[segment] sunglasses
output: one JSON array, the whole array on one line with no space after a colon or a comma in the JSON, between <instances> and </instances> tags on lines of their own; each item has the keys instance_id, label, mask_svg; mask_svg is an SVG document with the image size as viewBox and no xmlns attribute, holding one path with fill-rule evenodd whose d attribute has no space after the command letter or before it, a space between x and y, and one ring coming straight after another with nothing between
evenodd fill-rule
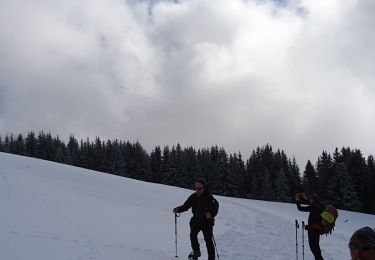
<instances>
[{"instance_id":1,"label":"sunglasses","mask_svg":"<svg viewBox=\"0 0 375 260\"><path fill-rule=\"evenodd\" d=\"M368 250L372 248L375 248L375 245L371 244L367 242L350 242L349 245L349 249L352 250Z\"/></svg>"}]
</instances>

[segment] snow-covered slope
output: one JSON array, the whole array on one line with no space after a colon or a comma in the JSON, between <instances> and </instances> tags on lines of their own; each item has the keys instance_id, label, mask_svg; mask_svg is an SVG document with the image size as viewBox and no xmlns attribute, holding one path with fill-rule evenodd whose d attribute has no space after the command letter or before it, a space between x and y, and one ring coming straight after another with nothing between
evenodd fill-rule
<instances>
[{"instance_id":1,"label":"snow-covered slope","mask_svg":"<svg viewBox=\"0 0 375 260\"><path fill-rule=\"evenodd\" d=\"M1 259L10 260L56 260L60 259L135 260L160 260L175 259L175 240L173 207L181 205L192 191L173 187L142 182L78 168L30 158L0 153L0 249ZM214 232L220 259L240 260L259 259L295 259L295 238L294 219L307 221L307 214L298 212L293 204L267 202L216 196L220 203L220 211L216 221ZM375 216L344 211L339 211L340 215L335 232L331 236L322 237L321 245L325 259L350 259L347 244L350 235L358 228L375 224ZM178 254L181 259L186 259L190 249L188 221L192 215L189 211L178 217ZM308 247L307 239L305 235L305 259L313 259ZM207 259L203 236L199 235L203 255L201 259ZM297 237L301 245L301 229Z\"/></svg>"}]
</instances>

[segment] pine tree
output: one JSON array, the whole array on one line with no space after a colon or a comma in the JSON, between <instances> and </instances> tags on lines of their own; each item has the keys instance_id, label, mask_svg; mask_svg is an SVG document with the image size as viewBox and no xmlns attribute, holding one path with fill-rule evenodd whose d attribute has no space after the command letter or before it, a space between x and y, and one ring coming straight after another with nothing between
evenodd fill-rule
<instances>
[{"instance_id":1,"label":"pine tree","mask_svg":"<svg viewBox=\"0 0 375 260\"><path fill-rule=\"evenodd\" d=\"M213 174L209 175L211 185L211 189L214 193L222 195L233 195L233 188L231 182L231 178L232 173L230 171L228 163L228 155L224 149L222 148L219 149L217 146L211 148L210 155L206 164L208 168L207 172L211 172Z\"/></svg>"},{"instance_id":2,"label":"pine tree","mask_svg":"<svg viewBox=\"0 0 375 260\"><path fill-rule=\"evenodd\" d=\"M353 211L357 211L361 209L361 204L359 200L353 184L351 177L348 172L344 163L337 162L339 163L335 163L335 167L330 178L327 186L328 192L329 197L334 204L338 207L348 210Z\"/></svg>"},{"instance_id":3,"label":"pine tree","mask_svg":"<svg viewBox=\"0 0 375 260\"><path fill-rule=\"evenodd\" d=\"M38 153L38 142L35 136L35 133L33 132L29 132L25 140L25 146L26 152L25 150L25 155L31 157L36 157Z\"/></svg>"},{"instance_id":4,"label":"pine tree","mask_svg":"<svg viewBox=\"0 0 375 260\"><path fill-rule=\"evenodd\" d=\"M212 173L213 169L214 169L212 160L212 156L209 149L199 149L198 152L197 158L198 157L199 164L201 167L200 171L201 175L199 176L195 176L195 180L197 178L203 178L210 182L210 183L214 183L210 180L209 176L213 175ZM215 185L212 185L213 191L215 191L214 186Z\"/></svg>"},{"instance_id":5,"label":"pine tree","mask_svg":"<svg viewBox=\"0 0 375 260\"><path fill-rule=\"evenodd\" d=\"M291 197L290 196L291 201L294 197L294 194L301 189L301 183L300 170L297 163L295 158L293 156L292 162L289 161L287 169L287 174L289 181L289 185L291 193L290 195ZM285 157L286 159L286 154Z\"/></svg>"},{"instance_id":6,"label":"pine tree","mask_svg":"<svg viewBox=\"0 0 375 260\"><path fill-rule=\"evenodd\" d=\"M257 186L258 182L258 177L259 167L257 158L257 154L254 150L251 155L247 161L246 162L246 173L245 177L246 197L249 198L253 198L253 199L257 198L259 194L258 189L259 186Z\"/></svg>"},{"instance_id":7,"label":"pine tree","mask_svg":"<svg viewBox=\"0 0 375 260\"><path fill-rule=\"evenodd\" d=\"M82 138L80 141L80 150L79 148L80 154L80 158L78 166L83 168L92 169L93 169L92 165L92 161L93 161L91 156L92 152L92 149L91 144L89 138L86 138L85 141Z\"/></svg>"},{"instance_id":8,"label":"pine tree","mask_svg":"<svg viewBox=\"0 0 375 260\"><path fill-rule=\"evenodd\" d=\"M19 155L25 155L25 142L23 137L22 134L19 134L15 142L15 150L14 152Z\"/></svg>"},{"instance_id":9,"label":"pine tree","mask_svg":"<svg viewBox=\"0 0 375 260\"><path fill-rule=\"evenodd\" d=\"M176 184L175 177L176 173L175 168L171 159L171 153L168 145L163 148L163 154L161 167L162 179L162 183L165 184L173 186L177 185Z\"/></svg>"},{"instance_id":10,"label":"pine tree","mask_svg":"<svg viewBox=\"0 0 375 260\"><path fill-rule=\"evenodd\" d=\"M365 213L375 214L375 163L374 158L371 154L367 159L367 165L365 181L365 193L364 195L366 199L365 200L365 204L363 208Z\"/></svg>"},{"instance_id":11,"label":"pine tree","mask_svg":"<svg viewBox=\"0 0 375 260\"><path fill-rule=\"evenodd\" d=\"M68 145L67 143L68 155L68 164L75 165L73 166L77 166L79 165L80 155L80 151L78 142L74 136L75 135L70 135Z\"/></svg>"},{"instance_id":12,"label":"pine tree","mask_svg":"<svg viewBox=\"0 0 375 260\"><path fill-rule=\"evenodd\" d=\"M150 157L150 167L152 178L154 182L160 183L162 179L161 175L161 171L162 157L160 146L156 146L154 150L151 152Z\"/></svg>"},{"instance_id":13,"label":"pine tree","mask_svg":"<svg viewBox=\"0 0 375 260\"><path fill-rule=\"evenodd\" d=\"M59 136L55 136L57 137L53 138L53 151L54 149L53 161L61 163L66 163L67 161L67 149L64 143L60 140Z\"/></svg>"},{"instance_id":14,"label":"pine tree","mask_svg":"<svg viewBox=\"0 0 375 260\"><path fill-rule=\"evenodd\" d=\"M223 164L220 164L220 168L222 168L223 172L221 175L222 181L218 183L222 185L222 194L227 196L242 197L245 193L243 183L244 185L245 173L245 169L241 154L237 155L235 152L234 154L229 156L229 162L225 161Z\"/></svg>"},{"instance_id":15,"label":"pine tree","mask_svg":"<svg viewBox=\"0 0 375 260\"><path fill-rule=\"evenodd\" d=\"M366 165L366 161L359 149L352 151L348 147L347 149L343 148L342 151L343 159L344 163L346 166L354 184L354 186L359 198L362 205L366 205L365 188Z\"/></svg>"},{"instance_id":16,"label":"pine tree","mask_svg":"<svg viewBox=\"0 0 375 260\"><path fill-rule=\"evenodd\" d=\"M9 134L6 134L3 145L3 151L8 153L12 151L10 151L10 146L11 140L9 136L7 135Z\"/></svg>"},{"instance_id":17,"label":"pine tree","mask_svg":"<svg viewBox=\"0 0 375 260\"><path fill-rule=\"evenodd\" d=\"M328 180L332 170L332 160L331 155L330 155L325 151L323 151L322 155L319 157L316 166L316 171L318 176L319 184L319 194L322 201L329 199L329 195L327 194L327 190Z\"/></svg>"},{"instance_id":18,"label":"pine tree","mask_svg":"<svg viewBox=\"0 0 375 260\"><path fill-rule=\"evenodd\" d=\"M92 161L93 169L99 171L106 171L105 160L105 143L101 141L101 140L98 136L97 138L96 136L95 141L92 145L93 149L92 150Z\"/></svg>"},{"instance_id":19,"label":"pine tree","mask_svg":"<svg viewBox=\"0 0 375 260\"><path fill-rule=\"evenodd\" d=\"M309 159L308 162L307 162L303 176L303 189L308 193L316 192L319 190L318 187L318 177L314 167Z\"/></svg>"},{"instance_id":20,"label":"pine tree","mask_svg":"<svg viewBox=\"0 0 375 260\"><path fill-rule=\"evenodd\" d=\"M234 173L233 179L234 187L233 185L234 193L233 191L234 196L240 197L244 197L246 195L245 178L246 173L245 164L242 158L242 157L241 153L238 153L238 157L235 153L234 155L232 164L230 166L232 170Z\"/></svg>"},{"instance_id":21,"label":"pine tree","mask_svg":"<svg viewBox=\"0 0 375 260\"><path fill-rule=\"evenodd\" d=\"M213 183L217 177L221 175L222 174L227 174L226 171L226 165L228 160L226 152L225 154L225 158L222 158L222 155L218 146L212 146L210 149L207 163L208 169L205 173L204 177L209 183Z\"/></svg>"},{"instance_id":22,"label":"pine tree","mask_svg":"<svg viewBox=\"0 0 375 260\"><path fill-rule=\"evenodd\" d=\"M128 141L127 144L128 155L127 158L127 167L128 175L129 177L141 180L149 181L151 176L150 171L149 157L147 153L138 141L136 143L132 144L131 145Z\"/></svg>"},{"instance_id":23,"label":"pine tree","mask_svg":"<svg viewBox=\"0 0 375 260\"><path fill-rule=\"evenodd\" d=\"M185 187L190 188L191 186L193 181L199 176L201 176L200 168L201 168L197 158L197 153L193 147L189 147L184 149L183 154L183 158L184 172L183 176L185 185L188 185Z\"/></svg>"},{"instance_id":24,"label":"pine tree","mask_svg":"<svg viewBox=\"0 0 375 260\"><path fill-rule=\"evenodd\" d=\"M103 171L111 174L115 174L113 170L113 151L112 142L109 140L107 140L104 146L104 144L103 143L104 151L104 156L102 164L103 169L104 169Z\"/></svg>"},{"instance_id":25,"label":"pine tree","mask_svg":"<svg viewBox=\"0 0 375 260\"><path fill-rule=\"evenodd\" d=\"M42 131L40 131L38 135L38 158L42 158L41 159L53 161L53 157L55 152L53 145L53 140L51 134L52 133L47 133L47 134Z\"/></svg>"},{"instance_id":26,"label":"pine tree","mask_svg":"<svg viewBox=\"0 0 375 260\"><path fill-rule=\"evenodd\" d=\"M271 184L272 177L268 169L270 167L272 160L272 149L267 143L266 147L261 148L257 146L256 152L252 154L255 156L252 159L252 164L250 165L252 173L252 187L254 198L259 199L263 199L270 200L273 198L272 191L272 182Z\"/></svg>"},{"instance_id":27,"label":"pine tree","mask_svg":"<svg viewBox=\"0 0 375 260\"><path fill-rule=\"evenodd\" d=\"M17 147L16 140L14 138L13 134L10 134L9 139L9 141L7 147L7 152L11 153L12 154L18 154L17 151Z\"/></svg>"},{"instance_id":28,"label":"pine tree","mask_svg":"<svg viewBox=\"0 0 375 260\"><path fill-rule=\"evenodd\" d=\"M264 168L263 176L262 181L262 189L260 193L260 199L270 201L274 199L274 192L272 186L271 179L271 175L267 168Z\"/></svg>"},{"instance_id":29,"label":"pine tree","mask_svg":"<svg viewBox=\"0 0 375 260\"><path fill-rule=\"evenodd\" d=\"M116 139L116 140L112 142L110 154L110 161L111 163L110 170L112 174L125 177L126 176L128 176L127 167L127 161L126 148L124 144Z\"/></svg>"},{"instance_id":30,"label":"pine tree","mask_svg":"<svg viewBox=\"0 0 375 260\"><path fill-rule=\"evenodd\" d=\"M275 184L274 185L275 197L276 201L285 202L291 201L290 200L290 195L289 197L290 191L288 185L287 179L285 173L285 172L282 167L276 176Z\"/></svg>"},{"instance_id":31,"label":"pine tree","mask_svg":"<svg viewBox=\"0 0 375 260\"><path fill-rule=\"evenodd\" d=\"M171 152L170 157L172 164L174 167L174 174L173 178L176 186L181 187L187 188L191 186L190 185L189 182L185 182L188 180L187 174L188 176L184 163L184 157L183 152L179 143L178 142L177 146L173 146Z\"/></svg>"}]
</instances>

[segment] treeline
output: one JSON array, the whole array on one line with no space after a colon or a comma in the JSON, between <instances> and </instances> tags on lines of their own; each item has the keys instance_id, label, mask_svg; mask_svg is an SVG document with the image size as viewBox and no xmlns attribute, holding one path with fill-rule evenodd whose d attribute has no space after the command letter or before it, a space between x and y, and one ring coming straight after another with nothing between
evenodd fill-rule
<instances>
[{"instance_id":1,"label":"treeline","mask_svg":"<svg viewBox=\"0 0 375 260\"><path fill-rule=\"evenodd\" d=\"M228 154L225 149L214 146L197 150L191 146L183 148L178 144L172 147L166 146L162 147L156 146L149 155L139 142L132 143L127 141L113 140L102 141L98 136L94 141L89 138L78 140L71 134L67 145L58 137L42 131L37 135L33 132L29 132L25 138L21 133L16 137L11 134L0 136L0 151L48 160L145 181L164 184L186 188L192 188L194 178L202 177L207 180L213 193L221 195L264 200L286 202L292 202L295 193L302 191L318 193L323 201L333 203L339 208L349 210L375 214L375 168L373 156L364 157L360 151L348 148L336 149L332 156L324 150L315 165L308 161L302 174L294 158L290 159L282 150L273 151L271 144L256 148L245 161L240 153Z\"/></svg>"}]
</instances>

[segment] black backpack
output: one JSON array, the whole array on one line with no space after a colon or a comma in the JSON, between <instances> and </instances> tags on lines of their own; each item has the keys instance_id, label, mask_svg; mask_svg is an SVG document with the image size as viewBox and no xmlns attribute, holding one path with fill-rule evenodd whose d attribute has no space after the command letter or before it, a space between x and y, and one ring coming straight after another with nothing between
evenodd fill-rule
<instances>
[{"instance_id":1,"label":"black backpack","mask_svg":"<svg viewBox=\"0 0 375 260\"><path fill-rule=\"evenodd\" d=\"M212 198L212 202L211 200L212 204L212 208L211 211L213 215L214 218L218 213L219 208L219 204L217 200L213 197Z\"/></svg>"}]
</instances>

